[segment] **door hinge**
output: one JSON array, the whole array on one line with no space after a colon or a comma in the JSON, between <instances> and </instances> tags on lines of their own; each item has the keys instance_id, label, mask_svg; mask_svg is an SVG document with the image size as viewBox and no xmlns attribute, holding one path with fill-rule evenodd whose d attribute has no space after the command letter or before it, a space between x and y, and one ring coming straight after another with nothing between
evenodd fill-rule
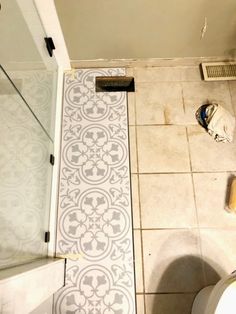
<instances>
[{"instance_id":1,"label":"door hinge","mask_svg":"<svg viewBox=\"0 0 236 314\"><path fill-rule=\"evenodd\" d=\"M54 56L53 55L53 50L55 50L55 46L52 38L50 37L45 37L44 40L45 38L46 47L50 57Z\"/></svg>"},{"instance_id":2,"label":"door hinge","mask_svg":"<svg viewBox=\"0 0 236 314\"><path fill-rule=\"evenodd\" d=\"M53 154L50 154L50 164L53 166L55 162L55 158Z\"/></svg>"},{"instance_id":3,"label":"door hinge","mask_svg":"<svg viewBox=\"0 0 236 314\"><path fill-rule=\"evenodd\" d=\"M45 240L44 238L45 243L51 242L50 241L50 232L48 231L46 232L45 233Z\"/></svg>"}]
</instances>

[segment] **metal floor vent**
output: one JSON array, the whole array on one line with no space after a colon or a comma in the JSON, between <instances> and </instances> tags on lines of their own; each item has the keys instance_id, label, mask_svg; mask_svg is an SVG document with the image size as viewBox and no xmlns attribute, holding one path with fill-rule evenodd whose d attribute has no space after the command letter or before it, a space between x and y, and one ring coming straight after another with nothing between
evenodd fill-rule
<instances>
[{"instance_id":1,"label":"metal floor vent","mask_svg":"<svg viewBox=\"0 0 236 314\"><path fill-rule=\"evenodd\" d=\"M101 77L96 77L96 92L119 92L123 91L128 92L134 92L135 90L135 86L134 79L133 77L121 76L99 76Z\"/></svg>"},{"instance_id":2,"label":"metal floor vent","mask_svg":"<svg viewBox=\"0 0 236 314\"><path fill-rule=\"evenodd\" d=\"M218 62L212 63L203 63L201 64L204 80L208 81L225 80L236 80L236 62Z\"/></svg>"}]
</instances>

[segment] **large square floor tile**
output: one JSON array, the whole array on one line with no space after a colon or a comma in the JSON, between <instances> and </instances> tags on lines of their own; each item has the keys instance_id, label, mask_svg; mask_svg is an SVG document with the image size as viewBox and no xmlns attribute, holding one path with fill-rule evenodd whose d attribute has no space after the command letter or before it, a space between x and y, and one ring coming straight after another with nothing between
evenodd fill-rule
<instances>
[{"instance_id":1,"label":"large square floor tile","mask_svg":"<svg viewBox=\"0 0 236 314\"><path fill-rule=\"evenodd\" d=\"M197 110L201 105L214 102L219 104L233 114L233 110L231 100L228 84L227 82L182 82L183 90L183 94L185 107L186 117L186 123L196 124L198 123L195 117L195 114Z\"/></svg>"},{"instance_id":2,"label":"large square floor tile","mask_svg":"<svg viewBox=\"0 0 236 314\"><path fill-rule=\"evenodd\" d=\"M152 294L148 295L145 295L146 303L146 314L191 314L192 305L195 297L195 294Z\"/></svg>"},{"instance_id":3,"label":"large square floor tile","mask_svg":"<svg viewBox=\"0 0 236 314\"><path fill-rule=\"evenodd\" d=\"M141 206L142 228L172 228L195 227L197 226L196 213L194 201L192 181L191 174L155 174L151 175L140 175L140 196Z\"/></svg>"},{"instance_id":4,"label":"large square floor tile","mask_svg":"<svg viewBox=\"0 0 236 314\"><path fill-rule=\"evenodd\" d=\"M137 123L138 125L159 124L183 124L184 112L183 102L182 95L182 88L180 83L170 82L158 82L154 83L138 83L136 90L136 101Z\"/></svg>"},{"instance_id":5,"label":"large square floor tile","mask_svg":"<svg viewBox=\"0 0 236 314\"><path fill-rule=\"evenodd\" d=\"M228 200L228 195L230 188L231 179L233 174L227 173L195 173L193 174L198 217L200 227L211 227L215 228L219 227L221 228L236 227L236 214L229 213L226 209Z\"/></svg>"},{"instance_id":6,"label":"large square floor tile","mask_svg":"<svg viewBox=\"0 0 236 314\"><path fill-rule=\"evenodd\" d=\"M193 171L202 171L206 172L215 171L236 171L236 142L228 143L218 143L200 126L189 126L187 129L189 138L191 159L192 167Z\"/></svg>"},{"instance_id":7,"label":"large square floor tile","mask_svg":"<svg viewBox=\"0 0 236 314\"><path fill-rule=\"evenodd\" d=\"M215 284L220 278L225 276L236 270L236 230L210 229L201 229L200 232L201 236L201 240L202 252L205 263L207 285L211 284Z\"/></svg>"},{"instance_id":8,"label":"large square floor tile","mask_svg":"<svg viewBox=\"0 0 236 314\"><path fill-rule=\"evenodd\" d=\"M180 81L181 79L181 68L177 67L162 67L158 66L160 67L135 67L134 69L135 81L139 83L140 82L146 82L150 83L157 82L173 82Z\"/></svg>"},{"instance_id":9,"label":"large square floor tile","mask_svg":"<svg viewBox=\"0 0 236 314\"><path fill-rule=\"evenodd\" d=\"M138 145L139 167L139 172L142 173L165 172L186 172L190 171L189 156L188 152L187 139L185 127L181 126L141 126L137 128Z\"/></svg>"},{"instance_id":10,"label":"large square floor tile","mask_svg":"<svg viewBox=\"0 0 236 314\"><path fill-rule=\"evenodd\" d=\"M195 292L200 290L203 285L203 276L202 261L200 257L200 250L198 234L196 231L180 230L145 230L141 233L143 234L144 266L145 282L145 291L150 293L161 292L167 292L171 293L182 292Z\"/></svg>"},{"instance_id":11,"label":"large square floor tile","mask_svg":"<svg viewBox=\"0 0 236 314\"><path fill-rule=\"evenodd\" d=\"M162 66L164 67L138 67L134 68L134 71L135 81L139 83L140 82L147 82L151 83L156 82L172 82L189 81L198 82L202 80L200 71L199 66L182 66L170 67L166 67Z\"/></svg>"}]
</instances>

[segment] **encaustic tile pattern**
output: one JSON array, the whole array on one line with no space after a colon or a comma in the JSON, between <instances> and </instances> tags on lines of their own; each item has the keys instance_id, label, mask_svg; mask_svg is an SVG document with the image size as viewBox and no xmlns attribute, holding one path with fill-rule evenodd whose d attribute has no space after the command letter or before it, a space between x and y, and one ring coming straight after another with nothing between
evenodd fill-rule
<instances>
[{"instance_id":1,"label":"encaustic tile pattern","mask_svg":"<svg viewBox=\"0 0 236 314\"><path fill-rule=\"evenodd\" d=\"M67 255L66 285L55 297L54 309L55 313L82 313L86 314L93 313L135 314L132 229L129 161L127 115L127 97L125 92L113 93L95 93L95 76L125 75L125 71L121 69L88 69L68 72L65 76L64 87L63 121L61 155L59 202L57 240L57 255Z\"/></svg>"}]
</instances>

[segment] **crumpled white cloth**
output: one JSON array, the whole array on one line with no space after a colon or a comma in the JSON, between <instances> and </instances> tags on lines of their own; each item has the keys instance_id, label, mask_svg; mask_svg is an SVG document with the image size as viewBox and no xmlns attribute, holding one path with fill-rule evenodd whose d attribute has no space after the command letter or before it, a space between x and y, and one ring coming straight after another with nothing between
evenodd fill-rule
<instances>
[{"instance_id":1,"label":"crumpled white cloth","mask_svg":"<svg viewBox=\"0 0 236 314\"><path fill-rule=\"evenodd\" d=\"M210 135L218 142L232 142L234 133L235 125L235 118L225 109L221 106L217 104L212 104L207 107L206 112L206 116L207 130Z\"/></svg>"}]
</instances>

